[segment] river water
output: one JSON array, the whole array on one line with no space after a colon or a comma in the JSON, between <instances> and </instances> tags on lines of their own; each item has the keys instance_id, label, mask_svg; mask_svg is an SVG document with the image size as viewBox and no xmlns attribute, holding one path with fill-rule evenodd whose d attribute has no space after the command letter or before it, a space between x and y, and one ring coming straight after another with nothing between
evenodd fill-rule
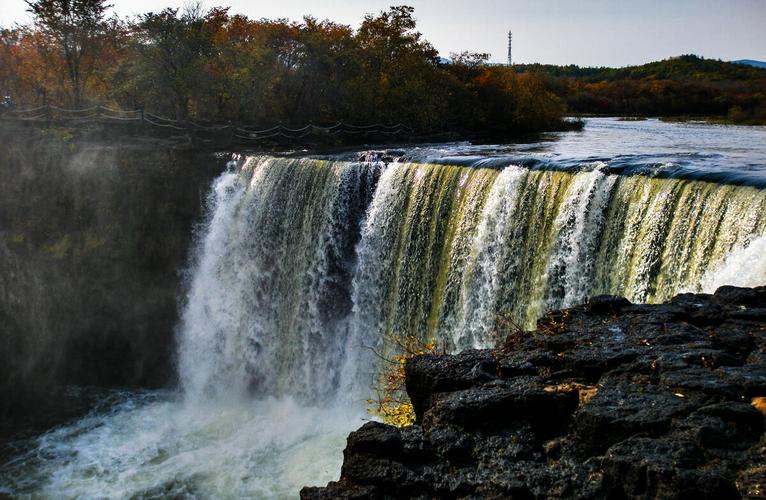
<instances>
[{"instance_id":1,"label":"river water","mask_svg":"<svg viewBox=\"0 0 766 500\"><path fill-rule=\"evenodd\" d=\"M498 340L497 314L509 313L527 327L546 309L571 306L599 293L617 293L637 302L657 302L683 291L712 291L721 284L766 285L766 128L589 119L583 132L549 134L530 142L502 146L455 143L390 148L361 156L358 151L329 155L250 156L233 171L222 173L210 190L207 215L188 265L188 286L180 299L183 311L178 330L178 389L169 391L106 391L99 407L81 419L12 443L14 451L0 468L0 493L67 498L188 498L294 498L302 485L321 485L338 477L346 435L368 418L364 409L378 362L372 352L391 352L386 340L401 333L435 340L448 351L490 346Z\"/></svg>"}]
</instances>

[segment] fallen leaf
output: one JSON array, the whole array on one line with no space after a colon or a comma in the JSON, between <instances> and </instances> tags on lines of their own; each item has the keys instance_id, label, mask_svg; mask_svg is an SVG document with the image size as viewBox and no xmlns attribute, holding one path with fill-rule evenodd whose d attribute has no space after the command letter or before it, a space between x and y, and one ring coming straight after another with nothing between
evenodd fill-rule
<instances>
[{"instance_id":1,"label":"fallen leaf","mask_svg":"<svg viewBox=\"0 0 766 500\"><path fill-rule=\"evenodd\" d=\"M766 416L766 397L754 397L751 401L751 405L765 416Z\"/></svg>"}]
</instances>

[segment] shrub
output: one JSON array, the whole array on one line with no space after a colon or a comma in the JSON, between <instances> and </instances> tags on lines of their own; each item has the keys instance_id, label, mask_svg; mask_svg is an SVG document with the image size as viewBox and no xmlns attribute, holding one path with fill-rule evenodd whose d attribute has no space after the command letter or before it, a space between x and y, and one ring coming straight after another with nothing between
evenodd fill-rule
<instances>
[{"instance_id":1,"label":"shrub","mask_svg":"<svg viewBox=\"0 0 766 500\"><path fill-rule=\"evenodd\" d=\"M411 335L403 338L399 336L394 336L389 339L400 353L392 360L380 355L382 359L388 363L388 367L380 374L377 385L373 389L375 397L367 401L370 406L367 410L369 414L379 416L385 423L399 427L404 427L414 424L415 416L413 407L406 392L405 383L405 366L407 361L415 357L434 352L436 348L436 341L432 339L425 343L417 337Z\"/></svg>"}]
</instances>

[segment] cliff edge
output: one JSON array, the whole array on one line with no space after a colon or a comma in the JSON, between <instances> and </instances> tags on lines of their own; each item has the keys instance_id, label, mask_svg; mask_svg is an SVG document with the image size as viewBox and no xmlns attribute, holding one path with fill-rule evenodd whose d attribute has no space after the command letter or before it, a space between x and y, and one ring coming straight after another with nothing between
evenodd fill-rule
<instances>
[{"instance_id":1,"label":"cliff edge","mask_svg":"<svg viewBox=\"0 0 766 500\"><path fill-rule=\"evenodd\" d=\"M762 498L766 493L766 437L763 430L766 407L766 287L752 289L722 287L713 295L683 294L662 305L635 305L620 297L596 296L588 304L549 313L538 321L536 331L512 333L499 349L471 350L455 355L422 355L406 365L406 385L417 416L416 424L402 429L371 421L349 436L340 480L321 488L303 488L302 499L357 498L718 498Z\"/></svg>"}]
</instances>

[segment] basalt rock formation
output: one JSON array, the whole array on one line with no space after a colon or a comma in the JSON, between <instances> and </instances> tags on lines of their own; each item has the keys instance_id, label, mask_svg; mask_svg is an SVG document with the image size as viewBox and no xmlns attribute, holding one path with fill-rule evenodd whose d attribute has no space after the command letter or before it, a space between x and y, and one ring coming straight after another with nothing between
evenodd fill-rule
<instances>
[{"instance_id":1,"label":"basalt rock formation","mask_svg":"<svg viewBox=\"0 0 766 500\"><path fill-rule=\"evenodd\" d=\"M538 321L536 331L511 333L499 349L471 350L455 355L422 355L406 365L406 387L417 415L416 425L400 429L371 421L349 436L340 480L321 488L303 488L302 499L357 498L760 498L766 493L766 436L763 431L766 408L766 287L752 289L722 287L713 295L683 294L662 305L636 305L621 297L603 296L592 298L588 304L549 313Z\"/></svg>"}]
</instances>

